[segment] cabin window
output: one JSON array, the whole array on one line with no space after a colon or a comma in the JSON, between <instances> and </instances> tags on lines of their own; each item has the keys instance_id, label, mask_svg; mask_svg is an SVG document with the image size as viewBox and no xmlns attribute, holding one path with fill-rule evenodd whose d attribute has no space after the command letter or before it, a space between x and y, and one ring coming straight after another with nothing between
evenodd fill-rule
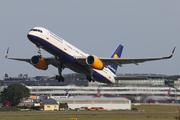
<instances>
[{"instance_id":1,"label":"cabin window","mask_svg":"<svg viewBox=\"0 0 180 120\"><path fill-rule=\"evenodd\" d=\"M37 31L41 33L42 33L42 30L36 29L32 29L29 31Z\"/></svg>"}]
</instances>

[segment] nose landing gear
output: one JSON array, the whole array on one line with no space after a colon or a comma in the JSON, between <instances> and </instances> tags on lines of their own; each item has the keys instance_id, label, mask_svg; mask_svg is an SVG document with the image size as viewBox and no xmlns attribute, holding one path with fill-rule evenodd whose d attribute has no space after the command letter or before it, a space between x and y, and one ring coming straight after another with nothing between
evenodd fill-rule
<instances>
[{"instance_id":1,"label":"nose landing gear","mask_svg":"<svg viewBox=\"0 0 180 120\"><path fill-rule=\"evenodd\" d=\"M42 57L41 52L41 51L43 47L44 46L38 45L37 44L39 56Z\"/></svg>"}]
</instances>

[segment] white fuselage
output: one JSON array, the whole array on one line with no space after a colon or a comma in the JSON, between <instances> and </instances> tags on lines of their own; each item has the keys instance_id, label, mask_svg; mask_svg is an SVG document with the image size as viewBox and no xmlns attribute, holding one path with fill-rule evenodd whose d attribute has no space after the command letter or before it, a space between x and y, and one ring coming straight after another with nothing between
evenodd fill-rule
<instances>
[{"instance_id":1,"label":"white fuselage","mask_svg":"<svg viewBox=\"0 0 180 120\"><path fill-rule=\"evenodd\" d=\"M165 100L170 99L170 97L164 96L149 96L143 101L167 101Z\"/></svg>"}]
</instances>

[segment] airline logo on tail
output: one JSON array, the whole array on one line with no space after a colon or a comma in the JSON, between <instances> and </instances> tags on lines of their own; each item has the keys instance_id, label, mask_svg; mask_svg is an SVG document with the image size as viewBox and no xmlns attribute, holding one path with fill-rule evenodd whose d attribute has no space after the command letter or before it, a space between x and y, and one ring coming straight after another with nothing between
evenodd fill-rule
<instances>
[{"instance_id":1,"label":"airline logo on tail","mask_svg":"<svg viewBox=\"0 0 180 120\"><path fill-rule=\"evenodd\" d=\"M120 58L121 57L122 51L123 50L123 46L120 44L114 53L113 53L113 55L111 56L111 58ZM118 65L109 65L107 66L113 73L116 74L117 71ZM121 65L119 64L119 65Z\"/></svg>"},{"instance_id":2,"label":"airline logo on tail","mask_svg":"<svg viewBox=\"0 0 180 120\"><path fill-rule=\"evenodd\" d=\"M113 58L119 58L117 54L114 54Z\"/></svg>"}]
</instances>

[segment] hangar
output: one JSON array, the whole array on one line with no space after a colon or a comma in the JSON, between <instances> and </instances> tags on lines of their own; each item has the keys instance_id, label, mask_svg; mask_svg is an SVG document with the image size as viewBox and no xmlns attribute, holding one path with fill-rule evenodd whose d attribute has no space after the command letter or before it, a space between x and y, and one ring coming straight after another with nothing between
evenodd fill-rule
<instances>
[{"instance_id":1,"label":"hangar","mask_svg":"<svg viewBox=\"0 0 180 120\"><path fill-rule=\"evenodd\" d=\"M102 98L86 97L80 97L78 98L51 98L49 99L54 99L59 104L63 103L67 103L69 108L71 108L72 109L85 107L89 109L92 108L100 108L100 107L104 109L105 110L131 110L131 101L128 99L122 97L106 98L107 97Z\"/></svg>"}]
</instances>

